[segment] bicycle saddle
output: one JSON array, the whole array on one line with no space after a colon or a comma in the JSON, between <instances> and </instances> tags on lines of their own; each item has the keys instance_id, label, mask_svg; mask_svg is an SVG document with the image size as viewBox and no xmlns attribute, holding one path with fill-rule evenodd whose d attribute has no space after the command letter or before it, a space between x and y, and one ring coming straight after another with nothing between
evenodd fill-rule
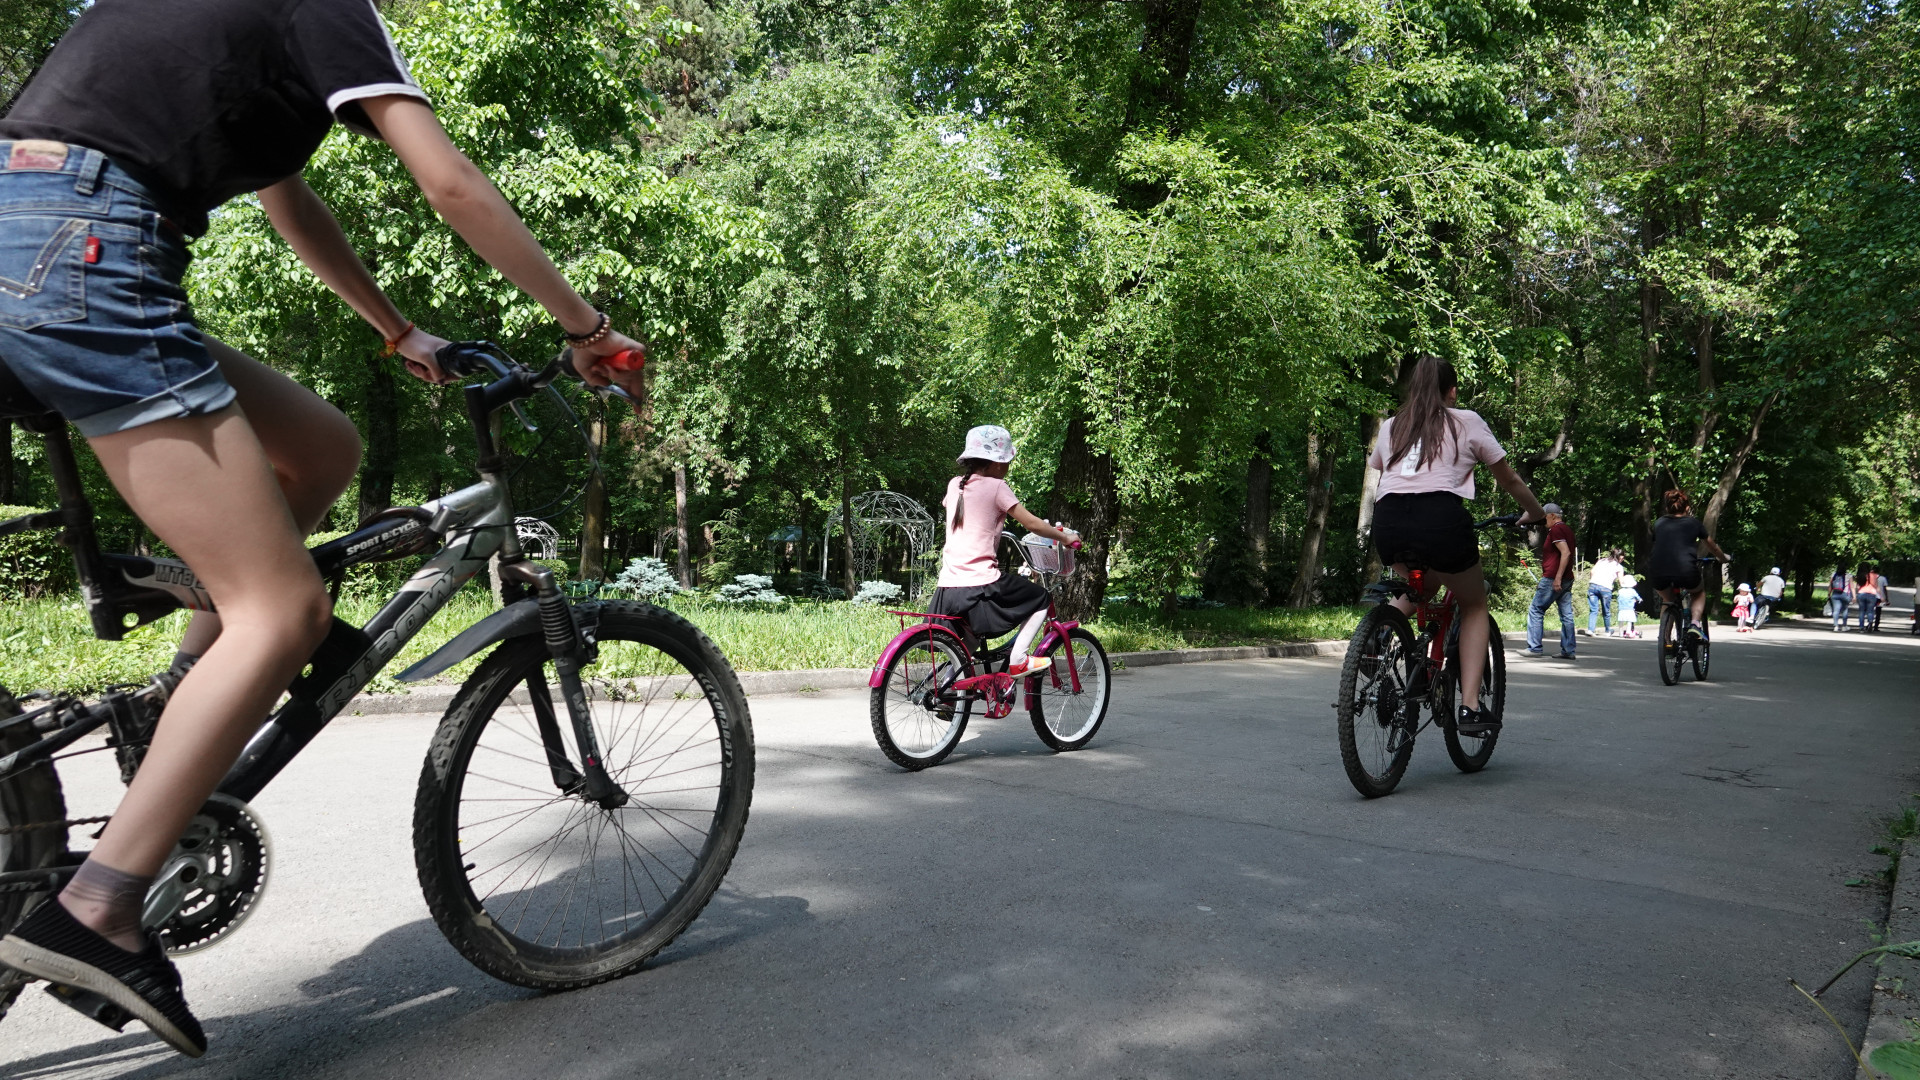
<instances>
[{"instance_id":1,"label":"bicycle saddle","mask_svg":"<svg viewBox=\"0 0 1920 1080\"><path fill-rule=\"evenodd\" d=\"M33 396L4 362L0 360L0 420L59 419L46 406Z\"/></svg>"}]
</instances>

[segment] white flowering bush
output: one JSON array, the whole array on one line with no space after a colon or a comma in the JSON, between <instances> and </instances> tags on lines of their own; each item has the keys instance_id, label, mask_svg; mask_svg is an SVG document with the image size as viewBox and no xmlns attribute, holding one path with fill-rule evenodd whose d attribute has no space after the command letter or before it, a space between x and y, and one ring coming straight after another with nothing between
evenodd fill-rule
<instances>
[{"instance_id":1,"label":"white flowering bush","mask_svg":"<svg viewBox=\"0 0 1920 1080\"><path fill-rule=\"evenodd\" d=\"M852 598L852 603L860 605L878 605L898 603L903 595L903 589L897 584L880 580L873 580L860 583L857 594Z\"/></svg>"},{"instance_id":2,"label":"white flowering bush","mask_svg":"<svg viewBox=\"0 0 1920 1080\"><path fill-rule=\"evenodd\" d=\"M651 557L634 558L609 585L614 588L648 602L660 602L684 591L672 571L663 560Z\"/></svg>"},{"instance_id":3,"label":"white flowering bush","mask_svg":"<svg viewBox=\"0 0 1920 1080\"><path fill-rule=\"evenodd\" d=\"M783 604L787 598L775 590L770 576L753 574L736 575L734 584L721 586L717 593L717 598L724 602L736 604Z\"/></svg>"}]
</instances>

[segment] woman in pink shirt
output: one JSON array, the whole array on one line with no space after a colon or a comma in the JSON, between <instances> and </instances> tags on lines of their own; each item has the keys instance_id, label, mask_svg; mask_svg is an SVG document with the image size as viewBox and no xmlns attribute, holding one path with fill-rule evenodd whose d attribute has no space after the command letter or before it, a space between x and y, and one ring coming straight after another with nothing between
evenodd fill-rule
<instances>
[{"instance_id":1,"label":"woman in pink shirt","mask_svg":"<svg viewBox=\"0 0 1920 1080\"><path fill-rule=\"evenodd\" d=\"M1430 355L1419 362L1408 385L1402 408L1383 424L1367 465L1381 471L1371 534L1382 561L1393 565L1396 574L1406 577L1408 563L1425 567L1437 585L1447 585L1459 603L1459 650L1462 697L1456 722L1459 735L1480 738L1500 730L1499 720L1466 704L1478 700L1489 647L1488 600L1472 518L1463 502L1475 495L1474 468L1484 464L1498 484L1521 504L1524 522L1545 519L1541 503L1506 461L1506 456L1483 419L1474 412L1457 408L1457 375L1451 363ZM1413 600L1398 596L1390 602L1405 615L1413 614Z\"/></svg>"},{"instance_id":2,"label":"woman in pink shirt","mask_svg":"<svg viewBox=\"0 0 1920 1080\"><path fill-rule=\"evenodd\" d=\"M1009 516L1035 534L1078 546L1078 533L1052 526L1023 507L1004 479L1017 452L1005 428L987 425L972 428L958 463L962 472L950 481L945 498L947 532L941 571L929 612L962 617L981 639L993 638L1021 625L1010 656L1008 675L1021 676L1036 673L1051 665L1048 658L1029 659L1028 653L1047 612L1048 594L1040 584L999 568L996 554L1003 521Z\"/></svg>"}]
</instances>

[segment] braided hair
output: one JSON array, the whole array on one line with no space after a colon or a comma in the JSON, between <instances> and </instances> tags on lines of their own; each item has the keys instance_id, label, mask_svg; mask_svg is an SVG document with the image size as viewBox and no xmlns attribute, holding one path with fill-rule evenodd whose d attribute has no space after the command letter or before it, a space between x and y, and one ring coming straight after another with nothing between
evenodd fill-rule
<instances>
[{"instance_id":1,"label":"braided hair","mask_svg":"<svg viewBox=\"0 0 1920 1080\"><path fill-rule=\"evenodd\" d=\"M958 459L960 482L960 494L956 499L948 532L958 529L963 526L965 513L964 494L965 488L976 475L987 471L996 463L980 458L963 457Z\"/></svg>"}]
</instances>

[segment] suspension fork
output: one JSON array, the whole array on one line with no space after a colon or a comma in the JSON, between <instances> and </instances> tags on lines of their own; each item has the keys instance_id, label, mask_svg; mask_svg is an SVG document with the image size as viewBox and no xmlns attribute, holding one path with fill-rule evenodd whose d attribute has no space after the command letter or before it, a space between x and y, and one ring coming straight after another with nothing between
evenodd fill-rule
<instances>
[{"instance_id":1,"label":"suspension fork","mask_svg":"<svg viewBox=\"0 0 1920 1080\"><path fill-rule=\"evenodd\" d=\"M606 773L580 671L588 659L589 649L574 618L572 609L549 569L521 558L499 564L502 578L531 588L539 610L542 633L553 662L581 758L578 771L566 758L555 713L543 677L538 674L528 680L528 692L554 781L563 790L579 790L587 799L611 811L627 804L630 796Z\"/></svg>"}]
</instances>

